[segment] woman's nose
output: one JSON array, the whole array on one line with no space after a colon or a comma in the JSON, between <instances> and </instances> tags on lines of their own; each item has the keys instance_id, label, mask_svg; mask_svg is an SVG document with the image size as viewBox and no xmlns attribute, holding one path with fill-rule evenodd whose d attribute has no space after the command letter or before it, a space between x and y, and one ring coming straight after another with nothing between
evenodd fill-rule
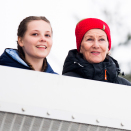
<instances>
[{"instance_id":1,"label":"woman's nose","mask_svg":"<svg viewBox=\"0 0 131 131\"><path fill-rule=\"evenodd\" d=\"M46 41L46 37L42 35L40 37L40 41Z\"/></svg>"},{"instance_id":2,"label":"woman's nose","mask_svg":"<svg viewBox=\"0 0 131 131\"><path fill-rule=\"evenodd\" d=\"M99 48L99 41L98 40L94 40L93 45L94 48Z\"/></svg>"}]
</instances>

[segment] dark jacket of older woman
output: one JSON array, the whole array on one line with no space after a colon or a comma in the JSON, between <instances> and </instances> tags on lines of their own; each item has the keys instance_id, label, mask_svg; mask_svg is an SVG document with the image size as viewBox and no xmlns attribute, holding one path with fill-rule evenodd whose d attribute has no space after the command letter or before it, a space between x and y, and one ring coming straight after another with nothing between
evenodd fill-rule
<instances>
[{"instance_id":1,"label":"dark jacket of older woman","mask_svg":"<svg viewBox=\"0 0 131 131\"><path fill-rule=\"evenodd\" d=\"M118 76L120 72L119 66L116 60L109 56L108 55L108 59L105 59L103 62L99 63L93 63L95 64L90 63L87 61L83 59L83 55L79 53L75 48L74 50L70 50L67 57L66 58L63 68L63 70L62 74L64 75L76 77L81 78L90 79L95 80L108 82L120 84L126 85L130 85L131 87L131 83L127 80L119 76ZM105 71L106 69L107 79L108 80L105 80Z\"/></svg>"},{"instance_id":2,"label":"dark jacket of older woman","mask_svg":"<svg viewBox=\"0 0 131 131\"><path fill-rule=\"evenodd\" d=\"M108 25L103 21L99 19L93 18L87 18L77 23L75 31L77 49L71 50L69 52L64 64L62 74L65 75L77 77L82 78L95 80L108 82L126 85L130 85L131 87L131 83L127 80L123 78L118 76L120 72L119 66L117 61L109 55L109 51L111 48L111 40L110 29Z\"/></svg>"}]
</instances>

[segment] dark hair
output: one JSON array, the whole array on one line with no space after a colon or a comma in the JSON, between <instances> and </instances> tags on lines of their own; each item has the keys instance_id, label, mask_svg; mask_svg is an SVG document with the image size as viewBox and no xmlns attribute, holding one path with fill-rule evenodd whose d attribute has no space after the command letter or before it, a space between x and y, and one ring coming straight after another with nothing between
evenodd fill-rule
<instances>
[{"instance_id":1,"label":"dark hair","mask_svg":"<svg viewBox=\"0 0 131 131\"><path fill-rule=\"evenodd\" d=\"M50 24L50 22L46 17L42 16L31 16L27 17L20 22L17 33L17 36L22 38L22 36L23 38L27 30L27 26L29 22L36 20L42 20ZM30 67L33 71L34 69L30 63L28 63L28 62L25 58L25 54L22 48L19 44L17 40L17 47L19 55ZM47 63L46 58L43 63L42 71L44 71L45 70L47 66ZM52 29L51 27L51 30L53 33Z\"/></svg>"}]
</instances>

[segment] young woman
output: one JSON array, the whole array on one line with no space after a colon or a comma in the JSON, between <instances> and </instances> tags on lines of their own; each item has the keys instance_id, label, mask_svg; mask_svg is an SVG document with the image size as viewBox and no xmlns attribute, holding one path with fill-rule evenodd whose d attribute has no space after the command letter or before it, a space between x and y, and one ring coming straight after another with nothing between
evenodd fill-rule
<instances>
[{"instance_id":1,"label":"young woman","mask_svg":"<svg viewBox=\"0 0 131 131\"><path fill-rule=\"evenodd\" d=\"M56 74L48 63L46 58L50 51L52 46L52 29L49 21L46 17L40 16L42 17L33 16L29 16L22 20L18 28L18 30L17 34L18 38L17 45L18 49L5 49L4 53L0 56L0 65L15 67L19 68L32 70Z\"/></svg>"},{"instance_id":2,"label":"young woman","mask_svg":"<svg viewBox=\"0 0 131 131\"><path fill-rule=\"evenodd\" d=\"M131 87L131 83L127 80L123 78L118 76L120 72L119 66L116 60L109 56L109 51L111 48L111 40L110 29L108 25L103 21L99 19L93 18L88 18L79 22L76 26L75 33L76 37L76 41L77 49L71 50L69 52L64 64L63 70L62 74L65 75L77 77L82 78L95 80L108 82L113 83L121 84L126 85L130 85Z\"/></svg>"}]
</instances>

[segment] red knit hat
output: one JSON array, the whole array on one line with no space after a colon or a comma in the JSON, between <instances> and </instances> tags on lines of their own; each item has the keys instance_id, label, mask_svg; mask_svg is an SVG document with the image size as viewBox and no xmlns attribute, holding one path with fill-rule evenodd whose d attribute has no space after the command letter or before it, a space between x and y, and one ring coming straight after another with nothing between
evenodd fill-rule
<instances>
[{"instance_id":1,"label":"red knit hat","mask_svg":"<svg viewBox=\"0 0 131 131\"><path fill-rule=\"evenodd\" d=\"M91 29L96 29L94 28L99 29L103 29L101 30L105 31L106 34L109 42L109 51L111 48L111 40L110 29L108 25L103 21L99 19L95 18L88 18L83 20L82 20L77 24L75 29L76 41L77 49L79 53L80 49L80 46L83 38L86 32L90 30Z\"/></svg>"}]
</instances>

